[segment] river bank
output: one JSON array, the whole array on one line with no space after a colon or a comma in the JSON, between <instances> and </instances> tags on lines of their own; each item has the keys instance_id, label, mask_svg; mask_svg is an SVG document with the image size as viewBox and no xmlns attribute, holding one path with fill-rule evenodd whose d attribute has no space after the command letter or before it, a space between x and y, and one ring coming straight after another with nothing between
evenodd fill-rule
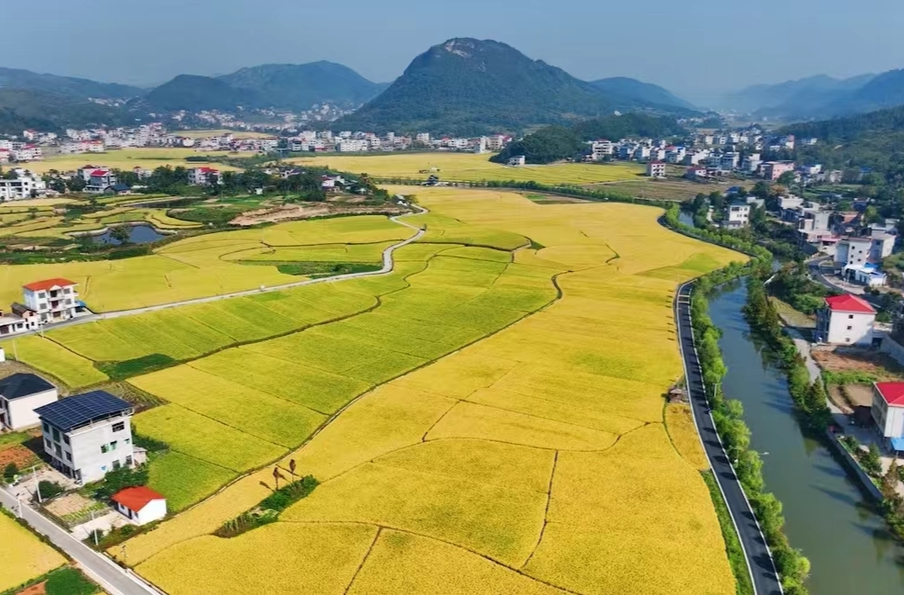
<instances>
[{"instance_id":1,"label":"river bank","mask_svg":"<svg viewBox=\"0 0 904 595\"><path fill-rule=\"evenodd\" d=\"M878 594L900 592L904 586L904 549L889 532L883 518L848 475L835 455L821 442L810 437L799 421L784 372L756 340L742 314L747 292L741 283L733 283L710 297L710 317L722 333L719 343L728 372L723 381L723 389L728 398L740 401L744 407L744 420L752 431L751 446L761 454L767 488L784 504L785 532L794 547L801 549L811 562L810 592L817 595Z\"/></svg>"}]
</instances>

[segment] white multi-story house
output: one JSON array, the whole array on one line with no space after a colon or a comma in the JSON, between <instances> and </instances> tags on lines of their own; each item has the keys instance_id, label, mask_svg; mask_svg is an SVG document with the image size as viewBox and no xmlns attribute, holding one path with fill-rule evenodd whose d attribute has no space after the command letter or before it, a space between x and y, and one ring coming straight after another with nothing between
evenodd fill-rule
<instances>
[{"instance_id":1,"label":"white multi-story house","mask_svg":"<svg viewBox=\"0 0 904 595\"><path fill-rule=\"evenodd\" d=\"M189 184L194 185L203 186L211 184L216 181L218 184L220 177L220 173L218 169L206 167L194 168L188 169Z\"/></svg>"},{"instance_id":2,"label":"white multi-story house","mask_svg":"<svg viewBox=\"0 0 904 595\"><path fill-rule=\"evenodd\" d=\"M0 200L16 200L32 198L42 193L46 190L46 184L43 179L26 170L20 169L15 170L17 177L14 179L0 179Z\"/></svg>"},{"instance_id":3,"label":"white multi-story house","mask_svg":"<svg viewBox=\"0 0 904 595\"><path fill-rule=\"evenodd\" d=\"M130 420L134 410L131 404L104 391L94 391L87 393L68 397L36 409L41 422L44 450L50 456L53 466L71 478L81 483L87 483L100 480L110 471L124 467L132 467L134 455Z\"/></svg>"},{"instance_id":4,"label":"white multi-story house","mask_svg":"<svg viewBox=\"0 0 904 595\"><path fill-rule=\"evenodd\" d=\"M871 305L860 297L849 294L834 296L825 299L825 306L818 312L817 321L816 338L817 342L841 345L852 345L871 346L873 338L873 328L876 316L876 311Z\"/></svg>"},{"instance_id":5,"label":"white multi-story house","mask_svg":"<svg viewBox=\"0 0 904 595\"><path fill-rule=\"evenodd\" d=\"M116 174L107 169L96 169L90 172L84 192L93 193L103 193L112 186L116 185L118 180Z\"/></svg>"},{"instance_id":6,"label":"white multi-story house","mask_svg":"<svg viewBox=\"0 0 904 595\"><path fill-rule=\"evenodd\" d=\"M492 135L487 138L486 145L486 149L490 151L501 151L505 147L506 143L506 137L503 135Z\"/></svg>"},{"instance_id":7,"label":"white multi-story house","mask_svg":"<svg viewBox=\"0 0 904 595\"><path fill-rule=\"evenodd\" d=\"M871 238L848 238L838 242L834 261L842 267L864 265L870 260L872 244Z\"/></svg>"},{"instance_id":8,"label":"white multi-story house","mask_svg":"<svg viewBox=\"0 0 904 595\"><path fill-rule=\"evenodd\" d=\"M76 316L78 305L78 295L76 289L76 283L62 278L54 278L28 284L23 286L24 298L26 308L36 313L39 317L40 323L44 324L68 320Z\"/></svg>"},{"instance_id":9,"label":"white multi-story house","mask_svg":"<svg viewBox=\"0 0 904 595\"><path fill-rule=\"evenodd\" d=\"M615 151L615 146L613 142L606 139L599 139L591 143L591 153L593 161L602 161L607 157L612 156Z\"/></svg>"},{"instance_id":10,"label":"white multi-story house","mask_svg":"<svg viewBox=\"0 0 904 595\"><path fill-rule=\"evenodd\" d=\"M336 152L367 152L371 147L371 143L367 140L344 139L336 144ZM375 139L378 144L380 139Z\"/></svg>"},{"instance_id":11,"label":"white multi-story house","mask_svg":"<svg viewBox=\"0 0 904 595\"><path fill-rule=\"evenodd\" d=\"M665 163L660 161L650 161L647 166L647 175L652 178L665 178L667 169Z\"/></svg>"},{"instance_id":12,"label":"white multi-story house","mask_svg":"<svg viewBox=\"0 0 904 595\"><path fill-rule=\"evenodd\" d=\"M428 133L418 133L415 138L416 142L424 144L429 144L431 139L430 134Z\"/></svg>"},{"instance_id":13,"label":"white multi-story house","mask_svg":"<svg viewBox=\"0 0 904 595\"><path fill-rule=\"evenodd\" d=\"M751 205L746 203L736 202L728 205L726 211L726 227L733 229L747 227L749 224Z\"/></svg>"},{"instance_id":14,"label":"white multi-story house","mask_svg":"<svg viewBox=\"0 0 904 595\"><path fill-rule=\"evenodd\" d=\"M0 380L0 428L6 428L13 431L38 425L40 420L35 412L36 408L55 402L58 398L58 392L56 387L42 378L33 374L23 373L17 373Z\"/></svg>"},{"instance_id":15,"label":"white multi-story house","mask_svg":"<svg viewBox=\"0 0 904 595\"><path fill-rule=\"evenodd\" d=\"M526 156L521 155L513 157L508 160L508 166L514 167L518 167L526 165Z\"/></svg>"},{"instance_id":16,"label":"white multi-story house","mask_svg":"<svg viewBox=\"0 0 904 595\"><path fill-rule=\"evenodd\" d=\"M902 450L904 441L904 382L880 382L874 384L871 414L881 434L885 440L887 446L891 446L895 450Z\"/></svg>"},{"instance_id":17,"label":"white multi-story house","mask_svg":"<svg viewBox=\"0 0 904 595\"><path fill-rule=\"evenodd\" d=\"M873 262L878 262L892 254L897 237L886 233L875 233L871 235L870 253L869 257Z\"/></svg>"},{"instance_id":18,"label":"white multi-story house","mask_svg":"<svg viewBox=\"0 0 904 595\"><path fill-rule=\"evenodd\" d=\"M11 156L13 159L19 162L37 161L43 159L42 148L34 145L25 145L21 147L13 149Z\"/></svg>"}]
</instances>

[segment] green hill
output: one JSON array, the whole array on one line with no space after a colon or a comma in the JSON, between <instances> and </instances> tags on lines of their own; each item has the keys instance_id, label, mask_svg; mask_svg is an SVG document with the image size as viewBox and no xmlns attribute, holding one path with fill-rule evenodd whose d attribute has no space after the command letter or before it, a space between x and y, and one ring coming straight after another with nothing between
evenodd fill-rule
<instances>
[{"instance_id":1,"label":"green hill","mask_svg":"<svg viewBox=\"0 0 904 595\"><path fill-rule=\"evenodd\" d=\"M661 86L642 82L632 78L624 77L612 77L594 81L590 84L618 103L632 103L652 107L658 107L665 110L694 112L696 108L688 102L678 97Z\"/></svg>"}]
</instances>

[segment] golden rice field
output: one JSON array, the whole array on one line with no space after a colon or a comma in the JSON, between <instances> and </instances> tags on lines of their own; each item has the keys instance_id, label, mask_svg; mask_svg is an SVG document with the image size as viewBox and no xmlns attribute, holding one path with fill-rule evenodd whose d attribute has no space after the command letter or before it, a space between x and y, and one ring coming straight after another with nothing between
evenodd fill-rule
<instances>
[{"instance_id":1,"label":"golden rice field","mask_svg":"<svg viewBox=\"0 0 904 595\"><path fill-rule=\"evenodd\" d=\"M130 170L136 167L151 169L162 166L191 168L207 165L203 163L185 161L187 157L210 156L225 156L231 153L224 151L197 151L191 148L134 148L130 149L111 150L105 153L96 154L92 153L70 155L70 154L51 156L41 161L29 162L24 168L42 174L54 170L62 172L76 170L88 164L124 170ZM222 171L238 169L218 163L213 166Z\"/></svg>"},{"instance_id":2,"label":"golden rice field","mask_svg":"<svg viewBox=\"0 0 904 595\"><path fill-rule=\"evenodd\" d=\"M223 232L184 239L156 249L153 255L113 261L69 262L56 264L0 265L0 305L21 300L21 285L41 279L63 277L76 282L81 299L96 313L135 308L294 282L304 278L280 273L275 266L241 264L241 260L274 259L269 255L296 249L304 251L317 246L333 250L338 245L384 245L412 236L412 229L390 222L385 216L375 216L287 222L266 228ZM41 222L25 221L19 227L19 236L29 231L25 226L35 226L34 233L45 233ZM153 209L144 209L137 214L159 222L162 215ZM105 217L127 219L137 215L123 208L122 212ZM279 260L294 260L293 255L280 253ZM368 248L355 247L359 255ZM108 221L85 224L95 226ZM377 254L373 261L381 260Z\"/></svg>"},{"instance_id":3,"label":"golden rice field","mask_svg":"<svg viewBox=\"0 0 904 595\"><path fill-rule=\"evenodd\" d=\"M295 163L317 165L354 173L366 173L375 177L427 179L433 172L444 181L484 181L495 180L506 181L513 180L522 182L531 181L547 184L567 183L572 184L587 184L635 179L644 173L643 167L635 164L570 164L530 165L523 167L510 167L490 162L488 154L428 152L422 153L366 156L325 156L310 158L300 158L289 160ZM433 168L439 171L426 173L419 172Z\"/></svg>"},{"instance_id":4,"label":"golden rice field","mask_svg":"<svg viewBox=\"0 0 904 595\"><path fill-rule=\"evenodd\" d=\"M277 138L272 135L260 132L236 130L220 129L207 130L206 128L201 130L180 130L173 133L178 136L188 138L208 138L216 136L222 136L228 134L237 139L251 139L268 138L266 139Z\"/></svg>"},{"instance_id":5,"label":"golden rice field","mask_svg":"<svg viewBox=\"0 0 904 595\"><path fill-rule=\"evenodd\" d=\"M169 403L135 416L137 431L171 443L173 457L153 475L192 478L193 460L202 460L204 490L177 495L186 504L228 477L241 476L222 491L126 544L129 564L170 594L289 593L556 593L731 594L735 589L715 511L697 468L701 465L687 417L663 407L663 391L682 374L671 305L677 283L741 258L737 254L668 232L657 224L658 210L623 204L538 205L511 193L424 189L417 196L433 212L421 218L429 230L424 242L398 251L398 271L386 277L332 284L338 290L377 301L376 306L344 319L218 353L130 381ZM262 465L281 457L322 482L312 495L287 509L276 523L228 540L211 535L222 523L252 508L270 493L271 469ZM327 306L300 288L285 299ZM323 429L302 443L315 426Z\"/></svg>"},{"instance_id":6,"label":"golden rice field","mask_svg":"<svg viewBox=\"0 0 904 595\"><path fill-rule=\"evenodd\" d=\"M63 556L49 546L43 543L34 535L5 514L0 513L0 542L3 546L3 560L0 564L0 592L5 592L42 575L61 566L66 562Z\"/></svg>"}]
</instances>

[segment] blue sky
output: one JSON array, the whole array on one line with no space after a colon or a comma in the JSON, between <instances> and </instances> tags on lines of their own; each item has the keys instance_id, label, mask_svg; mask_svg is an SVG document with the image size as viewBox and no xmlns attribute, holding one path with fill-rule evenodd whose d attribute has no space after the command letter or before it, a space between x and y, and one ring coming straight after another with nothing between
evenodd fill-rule
<instances>
[{"instance_id":1,"label":"blue sky","mask_svg":"<svg viewBox=\"0 0 904 595\"><path fill-rule=\"evenodd\" d=\"M0 37L0 65L139 85L160 83L179 73L214 75L261 63L329 60L345 64L374 81L390 81L400 74L415 55L450 37L492 38L508 43L535 59L542 59L584 79L625 75L660 84L700 104L722 92L761 82L776 82L821 73L842 77L904 67L904 3L899 0L762 0L755 2L653 0L613 2L609 0L332 0L316 2L309 0L42 0L16 3L14 19Z\"/></svg>"}]
</instances>

